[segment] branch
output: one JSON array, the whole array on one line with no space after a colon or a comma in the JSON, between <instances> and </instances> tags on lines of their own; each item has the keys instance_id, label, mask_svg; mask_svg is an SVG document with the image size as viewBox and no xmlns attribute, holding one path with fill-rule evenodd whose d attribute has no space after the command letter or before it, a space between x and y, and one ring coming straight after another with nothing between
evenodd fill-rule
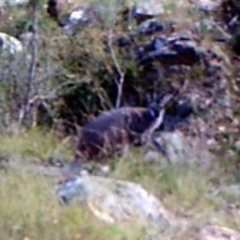
<instances>
[{"instance_id":1,"label":"branch","mask_svg":"<svg viewBox=\"0 0 240 240\"><path fill-rule=\"evenodd\" d=\"M28 99L28 101L26 105L25 106L27 110L27 113L29 113L32 107L36 106L39 102L52 101L53 101L59 98L60 95L58 93L60 90L68 85L73 84L77 85L78 84L84 82L82 81L69 81L61 84L56 88L51 91L45 95L36 95L30 99Z\"/></svg>"},{"instance_id":2,"label":"branch","mask_svg":"<svg viewBox=\"0 0 240 240\"><path fill-rule=\"evenodd\" d=\"M123 91L123 87L125 74L121 69L121 68L117 59L115 53L113 49L112 38L112 30L109 31L108 40L108 46L110 50L111 57L119 75L120 76L119 81L115 84L117 84L118 92L117 98L115 106L116 108L120 107L121 103L122 95Z\"/></svg>"},{"instance_id":3,"label":"branch","mask_svg":"<svg viewBox=\"0 0 240 240\"><path fill-rule=\"evenodd\" d=\"M36 65L38 56L37 55L37 40L36 36L37 30L37 15L36 17L37 11L37 4L33 3L32 6L32 29L33 37L31 43L30 41L31 52L32 50L31 59L27 81L25 96L22 109L20 110L19 119L19 125L21 126L24 122L30 109L29 108L29 100L31 93L32 89L32 85L34 81L36 72Z\"/></svg>"}]
</instances>

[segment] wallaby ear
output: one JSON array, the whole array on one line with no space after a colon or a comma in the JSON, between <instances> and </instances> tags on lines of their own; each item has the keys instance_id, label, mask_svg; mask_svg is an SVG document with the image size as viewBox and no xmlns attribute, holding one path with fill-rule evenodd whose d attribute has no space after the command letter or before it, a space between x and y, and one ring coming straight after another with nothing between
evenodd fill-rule
<instances>
[{"instance_id":1,"label":"wallaby ear","mask_svg":"<svg viewBox=\"0 0 240 240\"><path fill-rule=\"evenodd\" d=\"M161 109L158 105L157 103L153 103L149 105L148 108L148 113L151 118L154 119L158 117L161 110Z\"/></svg>"},{"instance_id":2,"label":"wallaby ear","mask_svg":"<svg viewBox=\"0 0 240 240\"><path fill-rule=\"evenodd\" d=\"M173 98L174 94L173 95L170 91L169 93L165 93L160 95L156 100L157 101L155 101L157 105L163 107Z\"/></svg>"}]
</instances>

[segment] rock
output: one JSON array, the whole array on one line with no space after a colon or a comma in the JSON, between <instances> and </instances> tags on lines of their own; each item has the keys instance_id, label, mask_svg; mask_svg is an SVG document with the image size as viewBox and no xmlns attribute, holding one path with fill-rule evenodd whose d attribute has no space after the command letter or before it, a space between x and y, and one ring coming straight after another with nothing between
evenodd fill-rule
<instances>
[{"instance_id":1,"label":"rock","mask_svg":"<svg viewBox=\"0 0 240 240\"><path fill-rule=\"evenodd\" d=\"M155 152L159 148L164 149L164 154L158 150L163 156L168 158L167 160L173 164L183 163L190 162L195 162L201 166L201 167L205 168L209 167L212 161L212 156L205 145L199 139L189 138L185 137L183 133L178 130L171 132L167 132L155 133L155 144L159 145L155 147ZM162 159L159 154L157 159L155 154L146 152L146 160L150 160L150 155L154 156L151 160L158 161Z\"/></svg>"},{"instance_id":2,"label":"rock","mask_svg":"<svg viewBox=\"0 0 240 240\"><path fill-rule=\"evenodd\" d=\"M72 36L83 29L90 24L96 24L104 22L108 16L109 16L114 13L108 12L111 10L105 4L93 3L87 3L81 5L74 9L70 12L61 17L58 21L59 26L62 28L64 34L70 36Z\"/></svg>"},{"instance_id":3,"label":"rock","mask_svg":"<svg viewBox=\"0 0 240 240\"><path fill-rule=\"evenodd\" d=\"M185 120L193 114L194 114L195 110L194 111L194 106L190 98L186 97L181 99L180 99L172 104L172 105L166 112L165 117L160 129L164 131L171 131L175 130L178 125L183 121Z\"/></svg>"},{"instance_id":4,"label":"rock","mask_svg":"<svg viewBox=\"0 0 240 240\"><path fill-rule=\"evenodd\" d=\"M156 37L158 38L154 38L151 42L145 43L147 44L142 45L136 49L136 57L137 61L141 64L143 64L149 61L150 59L150 53L153 54L153 53L158 51L159 53L161 50L162 49L167 48L167 44L168 44L167 38L163 37Z\"/></svg>"},{"instance_id":5,"label":"rock","mask_svg":"<svg viewBox=\"0 0 240 240\"><path fill-rule=\"evenodd\" d=\"M0 0L0 7L4 7L8 6L13 7L18 6L22 6L26 5L29 1L30 0Z\"/></svg>"},{"instance_id":6,"label":"rock","mask_svg":"<svg viewBox=\"0 0 240 240\"><path fill-rule=\"evenodd\" d=\"M163 122L159 128L159 129L156 130L167 131L174 131L182 122L187 120L190 116L194 114L195 112L194 106L192 101L189 97L186 97L182 98L177 101L172 102L171 106L169 106L166 110ZM173 69L170 70L173 71Z\"/></svg>"},{"instance_id":7,"label":"rock","mask_svg":"<svg viewBox=\"0 0 240 240\"><path fill-rule=\"evenodd\" d=\"M156 19L150 19L148 20L147 20L143 22L137 27L136 32L140 34L147 35L148 35L158 32L162 31L164 27L162 22Z\"/></svg>"},{"instance_id":8,"label":"rock","mask_svg":"<svg viewBox=\"0 0 240 240\"><path fill-rule=\"evenodd\" d=\"M180 119L184 119L191 115L194 111L193 106L190 99L186 98L184 99L182 99L177 102L173 107L174 108L173 110L175 114L176 117L177 115Z\"/></svg>"},{"instance_id":9,"label":"rock","mask_svg":"<svg viewBox=\"0 0 240 240\"><path fill-rule=\"evenodd\" d=\"M56 167L63 167L64 165L62 160L61 159L54 156L51 156L47 158L46 161L48 164L48 165Z\"/></svg>"},{"instance_id":10,"label":"rock","mask_svg":"<svg viewBox=\"0 0 240 240\"><path fill-rule=\"evenodd\" d=\"M98 19L102 14L105 18L107 14L111 14L106 6L97 4L86 4L78 7L65 16L59 20L59 26L63 28L64 34L71 36L75 34L78 30L82 29L90 23L94 21L94 19ZM141 0L134 5L128 9L130 16L137 19L145 17L147 19L156 16L163 13L163 9L161 4L154 0L147 1ZM160 31L162 30L162 26L161 22L155 19L153 20L147 21L143 23L138 27L137 32L143 34L150 34L153 32ZM55 13L51 13L51 15L58 15ZM54 5L51 9L55 9Z\"/></svg>"},{"instance_id":11,"label":"rock","mask_svg":"<svg viewBox=\"0 0 240 240\"><path fill-rule=\"evenodd\" d=\"M237 231L226 227L222 227L213 225L209 225L202 227L199 232L197 237L192 240L240 240L240 232Z\"/></svg>"},{"instance_id":12,"label":"rock","mask_svg":"<svg viewBox=\"0 0 240 240\"><path fill-rule=\"evenodd\" d=\"M12 56L16 56L18 54L23 52L23 46L21 42L17 39L5 33L1 32L0 33L0 58L5 57Z\"/></svg>"},{"instance_id":13,"label":"rock","mask_svg":"<svg viewBox=\"0 0 240 240\"><path fill-rule=\"evenodd\" d=\"M166 114L164 120L164 121L160 128L161 131L165 131L169 132L169 131L171 132L176 130L179 125L182 121L182 119L178 116L170 114Z\"/></svg>"},{"instance_id":14,"label":"rock","mask_svg":"<svg viewBox=\"0 0 240 240\"><path fill-rule=\"evenodd\" d=\"M240 196L240 185L238 184L234 185L226 186L223 186L219 188L215 191L215 194L222 195L228 195L239 198Z\"/></svg>"},{"instance_id":15,"label":"rock","mask_svg":"<svg viewBox=\"0 0 240 240\"><path fill-rule=\"evenodd\" d=\"M76 177L61 184L57 190L57 193L61 201L61 202L69 204L73 202L81 203L86 202L90 209L96 216L96 217L101 219L107 223L122 223L126 221L131 222L142 222L146 224L155 223L160 226L160 225L165 227L170 226L175 223L175 220L171 214L166 210L158 199L143 189L140 185L135 183L87 175L82 177Z\"/></svg>"},{"instance_id":16,"label":"rock","mask_svg":"<svg viewBox=\"0 0 240 240\"><path fill-rule=\"evenodd\" d=\"M131 45L133 41L133 38L132 40L131 35L124 35L126 36L121 36L116 39L115 42L116 45L121 48L124 47L126 47L131 46Z\"/></svg>"},{"instance_id":17,"label":"rock","mask_svg":"<svg viewBox=\"0 0 240 240\"><path fill-rule=\"evenodd\" d=\"M154 0L138 0L130 9L128 15L129 13L130 18L132 18L136 19L138 23L142 22L143 21L160 15L164 13L164 9L162 4L160 1Z\"/></svg>"},{"instance_id":18,"label":"rock","mask_svg":"<svg viewBox=\"0 0 240 240\"><path fill-rule=\"evenodd\" d=\"M58 189L57 193L59 197L61 202L65 204L69 204L72 200L77 200L75 201L81 202L86 201L87 195L85 188L85 186L83 180L79 177L77 177L75 178L67 181Z\"/></svg>"},{"instance_id":19,"label":"rock","mask_svg":"<svg viewBox=\"0 0 240 240\"><path fill-rule=\"evenodd\" d=\"M154 19L149 19L140 23L137 27L133 32L136 36L138 34L145 35L149 35L160 32L173 32L174 30L174 25L176 25L176 24L175 20L170 19L170 20L160 20L156 18L152 18Z\"/></svg>"},{"instance_id":20,"label":"rock","mask_svg":"<svg viewBox=\"0 0 240 240\"><path fill-rule=\"evenodd\" d=\"M201 53L202 53L196 42L187 35L180 35L178 36L174 36L167 38L163 37L155 38L151 42L144 45L137 49L136 55L137 61L140 65L144 65L155 61L159 62L164 65L193 65L200 62Z\"/></svg>"},{"instance_id":21,"label":"rock","mask_svg":"<svg viewBox=\"0 0 240 240\"><path fill-rule=\"evenodd\" d=\"M65 34L71 36L75 34L78 31L82 29L86 26L92 21L92 17L93 11L92 7L90 4L86 4L81 6L80 6L67 15L63 18L59 20L59 26L62 27L64 35Z\"/></svg>"},{"instance_id":22,"label":"rock","mask_svg":"<svg viewBox=\"0 0 240 240\"><path fill-rule=\"evenodd\" d=\"M224 0L196 0L194 1L197 7L202 10L206 11L210 12L208 11L213 11L219 8L221 5L223 1Z\"/></svg>"}]
</instances>

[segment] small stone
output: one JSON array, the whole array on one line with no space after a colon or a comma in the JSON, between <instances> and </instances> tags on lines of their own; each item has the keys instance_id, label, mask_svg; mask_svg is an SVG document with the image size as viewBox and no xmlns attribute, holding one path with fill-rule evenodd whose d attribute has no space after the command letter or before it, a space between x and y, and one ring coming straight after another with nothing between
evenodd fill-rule
<instances>
[{"instance_id":1,"label":"small stone","mask_svg":"<svg viewBox=\"0 0 240 240\"><path fill-rule=\"evenodd\" d=\"M30 240L30 238L28 237L24 237L23 240Z\"/></svg>"},{"instance_id":2,"label":"small stone","mask_svg":"<svg viewBox=\"0 0 240 240\"><path fill-rule=\"evenodd\" d=\"M131 10L131 15L135 18L140 18L146 16L152 17L163 14L164 13L164 9L162 5L163 4L158 1L154 0L139 0Z\"/></svg>"},{"instance_id":3,"label":"small stone","mask_svg":"<svg viewBox=\"0 0 240 240\"><path fill-rule=\"evenodd\" d=\"M224 133L225 131L226 133L226 127L224 126L219 126L218 129L219 131Z\"/></svg>"},{"instance_id":4,"label":"small stone","mask_svg":"<svg viewBox=\"0 0 240 240\"><path fill-rule=\"evenodd\" d=\"M146 35L155 33L163 30L163 26L162 22L158 21L160 20L153 19L149 19L151 20L147 20L143 22L138 26L137 31L138 33L142 34L146 34Z\"/></svg>"},{"instance_id":5,"label":"small stone","mask_svg":"<svg viewBox=\"0 0 240 240\"><path fill-rule=\"evenodd\" d=\"M221 0L195 0L195 2L198 8L205 11L213 11L220 7L220 5L221 5L223 1Z\"/></svg>"}]
</instances>

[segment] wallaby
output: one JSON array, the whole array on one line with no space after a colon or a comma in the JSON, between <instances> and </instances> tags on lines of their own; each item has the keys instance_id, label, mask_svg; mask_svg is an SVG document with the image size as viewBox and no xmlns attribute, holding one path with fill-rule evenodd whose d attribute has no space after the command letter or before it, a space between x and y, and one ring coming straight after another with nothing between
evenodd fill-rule
<instances>
[{"instance_id":1,"label":"wallaby","mask_svg":"<svg viewBox=\"0 0 240 240\"><path fill-rule=\"evenodd\" d=\"M148 107L122 107L104 112L99 115L80 129L77 138L78 138L73 162L68 166L70 171L73 173L77 173L81 168L81 166L84 162L93 160L98 163L106 163L108 158L115 154L124 154L130 145L140 145L149 140L154 130L160 126L163 121L164 113L164 101L161 101L161 104L157 102L149 105ZM166 96L165 102L169 100L172 96Z\"/></svg>"},{"instance_id":2,"label":"wallaby","mask_svg":"<svg viewBox=\"0 0 240 240\"><path fill-rule=\"evenodd\" d=\"M109 156L117 152L121 152L130 144L140 144L142 134L155 122L159 115L160 111L151 107L147 108L121 107L123 108L120 108L108 111L101 114L92 121L85 125L80 131L79 136L79 140L77 146L77 156L83 159L95 159L98 161L103 161Z\"/></svg>"}]
</instances>

